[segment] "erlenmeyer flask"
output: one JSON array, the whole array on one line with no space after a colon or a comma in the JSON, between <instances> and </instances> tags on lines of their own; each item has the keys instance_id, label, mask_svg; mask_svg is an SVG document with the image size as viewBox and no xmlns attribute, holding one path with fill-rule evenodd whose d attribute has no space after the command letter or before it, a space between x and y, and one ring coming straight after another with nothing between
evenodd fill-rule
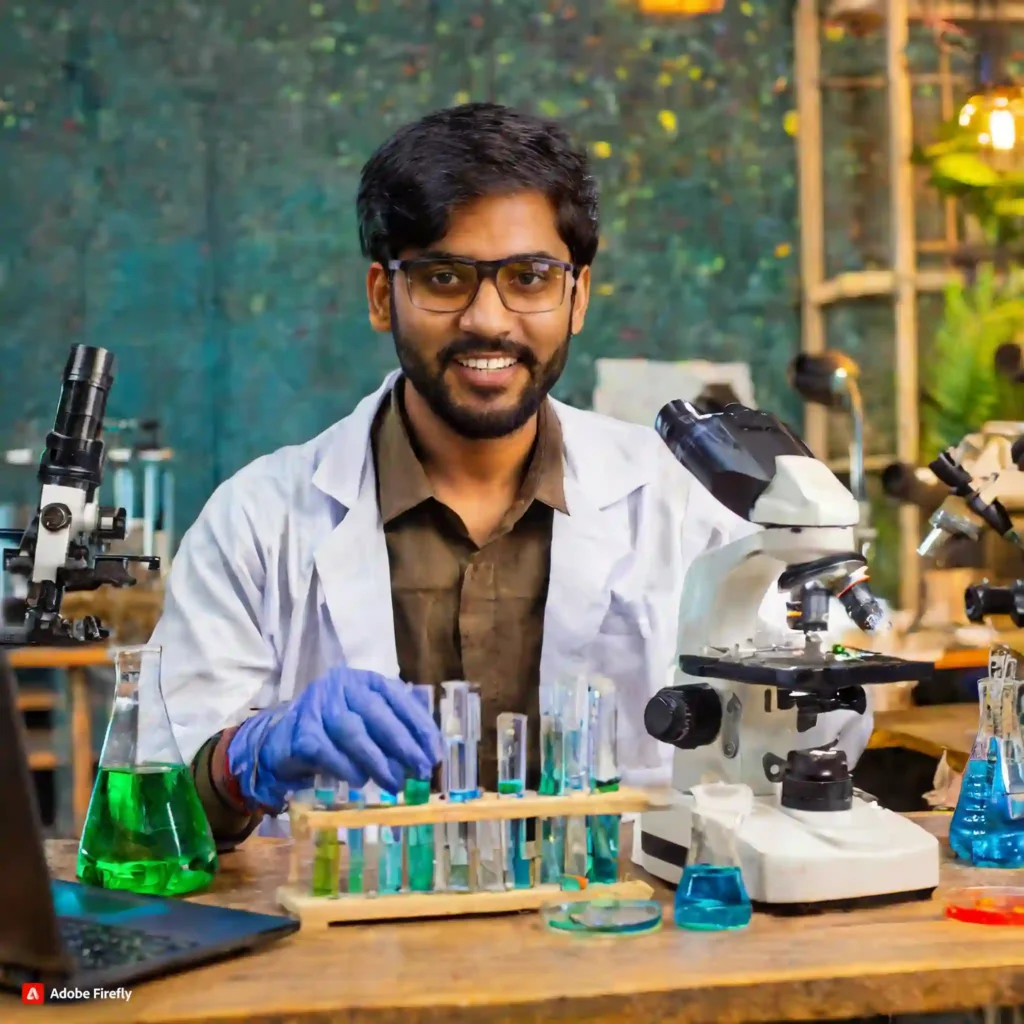
<instances>
[{"instance_id":1,"label":"erlenmeyer flask","mask_svg":"<svg viewBox=\"0 0 1024 1024\"><path fill-rule=\"evenodd\" d=\"M115 651L116 680L114 701L100 759L99 769L80 843L77 864L77 877L86 884L158 895L180 895L198 890L212 881L217 869L216 847L189 768L182 761L167 714L160 683L161 647L145 646Z\"/></svg>"},{"instance_id":2,"label":"erlenmeyer flask","mask_svg":"<svg viewBox=\"0 0 1024 1024\"><path fill-rule=\"evenodd\" d=\"M1020 717L1024 685L1016 679L1016 657L1011 653L1001 657L991 676L979 683L980 718L978 731L962 780L960 793L950 827L949 840L955 855L973 865L984 867L1017 868L1024 866L1024 744L1021 737Z\"/></svg>"}]
</instances>

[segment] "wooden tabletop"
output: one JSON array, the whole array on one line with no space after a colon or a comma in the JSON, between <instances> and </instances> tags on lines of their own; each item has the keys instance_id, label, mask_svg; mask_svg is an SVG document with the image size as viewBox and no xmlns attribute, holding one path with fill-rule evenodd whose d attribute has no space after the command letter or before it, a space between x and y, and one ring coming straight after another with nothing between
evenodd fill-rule
<instances>
[{"instance_id":1,"label":"wooden tabletop","mask_svg":"<svg viewBox=\"0 0 1024 1024\"><path fill-rule=\"evenodd\" d=\"M0 1017L8 1024L50 1019L67 1024L224 1024L334 1024L504 1024L508 1022L708 1022L842 1019L871 1015L967 1009L989 1004L1024 1004L1024 946L1018 929L965 925L944 919L939 895L929 902L792 919L757 915L746 930L730 933L701 933L676 929L666 901L666 922L657 933L626 938L572 936L547 930L537 915L347 926L318 934L297 934L257 953L134 987L130 1002L103 1002L57 1007L23 1007L16 997L0 996ZM212 892L198 899L236 907L273 910L273 890L285 878L287 841L251 840L242 850L226 857ZM1006 873L944 864L942 891L961 884L1006 883ZM61 878L73 876L74 843L50 844L51 867ZM926 815L919 819L937 832L945 830L947 815ZM668 902L671 894L659 885L658 896Z\"/></svg>"},{"instance_id":2,"label":"wooden tabletop","mask_svg":"<svg viewBox=\"0 0 1024 1024\"><path fill-rule=\"evenodd\" d=\"M903 710L876 712L874 716L874 731L869 742L869 748L900 747L939 758L946 752L948 762L955 771L962 772L969 757L978 726L979 716L978 704L974 701L967 703L915 707Z\"/></svg>"}]
</instances>

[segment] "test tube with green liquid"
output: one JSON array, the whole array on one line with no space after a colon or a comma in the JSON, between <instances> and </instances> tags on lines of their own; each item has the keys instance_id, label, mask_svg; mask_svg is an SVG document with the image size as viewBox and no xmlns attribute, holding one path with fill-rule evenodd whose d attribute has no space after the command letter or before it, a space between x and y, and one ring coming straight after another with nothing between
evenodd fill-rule
<instances>
[{"instance_id":1,"label":"test tube with green liquid","mask_svg":"<svg viewBox=\"0 0 1024 1024\"><path fill-rule=\"evenodd\" d=\"M541 776L539 790L540 795L562 795L565 787L565 766L562 715L562 684L550 684L541 686L540 703L541 728L540 732L541 754ZM565 818L541 818L541 858L540 879L542 883L560 883L563 873L565 854Z\"/></svg>"},{"instance_id":2,"label":"test tube with green liquid","mask_svg":"<svg viewBox=\"0 0 1024 1024\"><path fill-rule=\"evenodd\" d=\"M596 676L591 682L589 694L589 766L590 786L591 792L611 792L619 789L619 775L616 756L617 730L617 711L615 687L611 680ZM620 815L596 815L589 818L592 855L591 870L587 877L593 882L608 884L618 881Z\"/></svg>"},{"instance_id":3,"label":"test tube with green liquid","mask_svg":"<svg viewBox=\"0 0 1024 1024\"><path fill-rule=\"evenodd\" d=\"M474 799L479 795L477 780L479 707L474 708L473 695L470 683L462 681L451 681L441 684L445 692L441 702L441 729L445 747L443 770L443 786L446 799L452 803ZM445 860L447 889L451 891L470 891L471 885L470 857L471 830L468 822L448 822L442 826L445 836Z\"/></svg>"},{"instance_id":4,"label":"test tube with green liquid","mask_svg":"<svg viewBox=\"0 0 1024 1024\"><path fill-rule=\"evenodd\" d=\"M565 788L566 792L583 793L589 789L588 741L587 737L589 720L588 696L589 690L586 677L581 675L567 680L562 690L562 712ZM581 888L589 876L590 845L587 817L575 816L565 819L565 856L562 883L565 888Z\"/></svg>"},{"instance_id":5,"label":"test tube with green liquid","mask_svg":"<svg viewBox=\"0 0 1024 1024\"><path fill-rule=\"evenodd\" d=\"M317 831L315 840L312 879L312 895L317 896L335 897L339 896L341 848L337 828ZM347 799L347 785L343 782L319 773L314 780L314 797L316 805L324 809L332 809L345 803Z\"/></svg>"},{"instance_id":6,"label":"test tube with green liquid","mask_svg":"<svg viewBox=\"0 0 1024 1024\"><path fill-rule=\"evenodd\" d=\"M498 791L501 798L517 799L522 797L526 784L526 758L528 727L527 715L502 712L497 719L497 743ZM527 848L527 819L504 821L502 839L505 888L529 888L532 884L530 859Z\"/></svg>"},{"instance_id":7,"label":"test tube with green liquid","mask_svg":"<svg viewBox=\"0 0 1024 1024\"><path fill-rule=\"evenodd\" d=\"M409 889L414 892L429 892L433 890L435 863L434 851L435 843L434 825L429 824L407 826L404 830L407 853ZM429 778L425 780L406 778L404 796L406 805L420 805L430 802L431 783ZM433 719L434 716L434 686L418 684L413 686L413 694L426 708Z\"/></svg>"},{"instance_id":8,"label":"test tube with green liquid","mask_svg":"<svg viewBox=\"0 0 1024 1024\"><path fill-rule=\"evenodd\" d=\"M337 828L316 831L312 878L312 895L316 896L335 897L339 896L340 846Z\"/></svg>"}]
</instances>

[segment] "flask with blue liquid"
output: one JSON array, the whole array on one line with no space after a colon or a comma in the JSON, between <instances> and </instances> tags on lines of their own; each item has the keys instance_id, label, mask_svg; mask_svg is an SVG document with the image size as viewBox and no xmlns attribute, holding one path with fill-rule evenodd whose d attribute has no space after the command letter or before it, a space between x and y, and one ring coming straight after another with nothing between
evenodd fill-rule
<instances>
[{"instance_id":1,"label":"flask with blue liquid","mask_svg":"<svg viewBox=\"0 0 1024 1024\"><path fill-rule=\"evenodd\" d=\"M1024 866L1024 750L1020 721L1024 684L1016 678L1017 655L1006 646L992 649L989 660L990 676L979 683L980 718L978 731L962 780L960 794L950 827L949 839L951 847L958 858L978 867L1017 868Z\"/></svg>"}]
</instances>

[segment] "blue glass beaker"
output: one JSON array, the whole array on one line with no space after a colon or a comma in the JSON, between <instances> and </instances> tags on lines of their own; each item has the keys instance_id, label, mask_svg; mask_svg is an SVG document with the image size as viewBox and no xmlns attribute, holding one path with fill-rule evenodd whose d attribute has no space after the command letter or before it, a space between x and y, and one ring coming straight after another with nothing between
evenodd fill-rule
<instances>
[{"instance_id":1,"label":"blue glass beaker","mask_svg":"<svg viewBox=\"0 0 1024 1024\"><path fill-rule=\"evenodd\" d=\"M979 683L980 725L963 777L959 796L949 831L950 845L957 857L979 867L1016 868L1024 866L1024 745L1021 738L1020 722L1022 685L1012 674L1004 678L991 677Z\"/></svg>"},{"instance_id":2,"label":"blue glass beaker","mask_svg":"<svg viewBox=\"0 0 1024 1024\"><path fill-rule=\"evenodd\" d=\"M752 916L752 907L738 866L695 864L686 867L676 892L674 907L674 920L678 927L696 930L728 930L742 928L749 924Z\"/></svg>"}]
</instances>

